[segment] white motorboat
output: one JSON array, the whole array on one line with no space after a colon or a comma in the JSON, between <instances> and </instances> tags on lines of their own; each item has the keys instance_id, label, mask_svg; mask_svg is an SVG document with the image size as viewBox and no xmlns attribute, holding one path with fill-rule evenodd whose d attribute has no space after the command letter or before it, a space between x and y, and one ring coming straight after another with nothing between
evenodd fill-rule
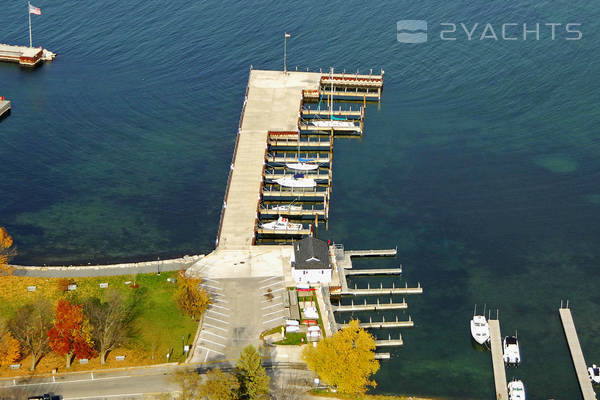
<instances>
[{"instance_id":1,"label":"white motorboat","mask_svg":"<svg viewBox=\"0 0 600 400\"><path fill-rule=\"evenodd\" d=\"M489 341L490 335L489 326L487 320L484 315L474 315L470 322L470 326L471 332L473 338L478 344L482 345Z\"/></svg>"},{"instance_id":2,"label":"white motorboat","mask_svg":"<svg viewBox=\"0 0 600 400\"><path fill-rule=\"evenodd\" d=\"M524 385L522 381L520 380L514 380L509 383L508 384L509 400L525 400L526 398Z\"/></svg>"},{"instance_id":3,"label":"white motorboat","mask_svg":"<svg viewBox=\"0 0 600 400\"><path fill-rule=\"evenodd\" d=\"M315 121L311 122L312 126L319 128L338 128L336 129L345 128L355 128L357 127L354 122L350 121L330 120L322 120L320 121Z\"/></svg>"},{"instance_id":4,"label":"white motorboat","mask_svg":"<svg viewBox=\"0 0 600 400\"><path fill-rule=\"evenodd\" d=\"M45 61L53 61L56 56L56 54L46 49L43 49L42 55L42 59Z\"/></svg>"},{"instance_id":5,"label":"white motorboat","mask_svg":"<svg viewBox=\"0 0 600 400\"><path fill-rule=\"evenodd\" d=\"M290 223L288 218L280 217L276 220L278 221L273 221L268 223L264 223L260 225L263 229L269 229L286 231L299 231L303 229L303 225L299 223Z\"/></svg>"},{"instance_id":6,"label":"white motorboat","mask_svg":"<svg viewBox=\"0 0 600 400\"><path fill-rule=\"evenodd\" d=\"M282 205L272 206L269 210L281 212L300 211L302 210L302 206L288 204L286 205Z\"/></svg>"},{"instance_id":7,"label":"white motorboat","mask_svg":"<svg viewBox=\"0 0 600 400\"><path fill-rule=\"evenodd\" d=\"M297 174L292 177L288 177L280 178L273 181L280 185L280 186L296 188L311 188L317 185L315 180L311 178L305 178L302 174Z\"/></svg>"},{"instance_id":8,"label":"white motorboat","mask_svg":"<svg viewBox=\"0 0 600 400\"><path fill-rule=\"evenodd\" d=\"M503 341L503 358L505 363L510 364L520 364L521 360L520 352L517 335L513 336L506 336Z\"/></svg>"},{"instance_id":9,"label":"white motorboat","mask_svg":"<svg viewBox=\"0 0 600 400\"><path fill-rule=\"evenodd\" d=\"M299 171L311 171L315 170L319 168L318 164L309 163L305 162L300 162L298 163L287 163L285 164L287 168Z\"/></svg>"},{"instance_id":10,"label":"white motorboat","mask_svg":"<svg viewBox=\"0 0 600 400\"><path fill-rule=\"evenodd\" d=\"M600 369L597 365L593 364L592 366L588 368L588 372L592 383L596 384L600 384Z\"/></svg>"}]
</instances>

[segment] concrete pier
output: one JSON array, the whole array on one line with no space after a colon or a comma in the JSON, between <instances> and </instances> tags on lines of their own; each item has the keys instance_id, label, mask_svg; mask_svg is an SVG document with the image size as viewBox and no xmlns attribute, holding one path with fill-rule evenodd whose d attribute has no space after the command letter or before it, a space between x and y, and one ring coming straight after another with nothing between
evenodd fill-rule
<instances>
[{"instance_id":1,"label":"concrete pier","mask_svg":"<svg viewBox=\"0 0 600 400\"><path fill-rule=\"evenodd\" d=\"M388 310L407 309L408 306L406 302L404 301L400 303L393 303L391 298L389 303L380 303L379 301L376 303L367 303L366 301L362 304L354 304L348 305L332 306L333 311L338 312L347 312L370 311L381 311Z\"/></svg>"},{"instance_id":2,"label":"concrete pier","mask_svg":"<svg viewBox=\"0 0 600 400\"><path fill-rule=\"evenodd\" d=\"M11 102L2 98L1 100L0 98L0 118L1 118L6 114L10 112L11 108Z\"/></svg>"},{"instance_id":3,"label":"concrete pier","mask_svg":"<svg viewBox=\"0 0 600 400\"><path fill-rule=\"evenodd\" d=\"M402 266L397 268L383 269L348 269L344 271L346 276L357 276L380 275L398 275L402 274Z\"/></svg>"},{"instance_id":4,"label":"concrete pier","mask_svg":"<svg viewBox=\"0 0 600 400\"><path fill-rule=\"evenodd\" d=\"M497 400L508 400L508 393L505 367L503 357L503 353L501 333L499 320L490 319L488 322L490 331L491 349L495 385L496 397Z\"/></svg>"},{"instance_id":5,"label":"concrete pier","mask_svg":"<svg viewBox=\"0 0 600 400\"><path fill-rule=\"evenodd\" d=\"M559 312L564 332L566 337L576 373L582 395L584 400L595 400L596 396L587 370L587 365L585 361L574 323L570 309L561 307Z\"/></svg>"},{"instance_id":6,"label":"concrete pier","mask_svg":"<svg viewBox=\"0 0 600 400\"><path fill-rule=\"evenodd\" d=\"M392 257L397 255L397 249L373 249L371 250L346 250L345 252L348 256L353 257L376 257L381 256L388 257Z\"/></svg>"},{"instance_id":7,"label":"concrete pier","mask_svg":"<svg viewBox=\"0 0 600 400\"><path fill-rule=\"evenodd\" d=\"M391 347L402 346L403 344L403 340L401 335L399 335L398 339L392 339L390 334L387 339L380 339L376 340L376 346L379 347Z\"/></svg>"},{"instance_id":8,"label":"concrete pier","mask_svg":"<svg viewBox=\"0 0 600 400\"><path fill-rule=\"evenodd\" d=\"M419 283L417 287L407 287L409 286L402 287L382 288L384 287L368 288L349 288L342 291L341 295L357 295L361 296L380 295L394 295L423 294L423 289Z\"/></svg>"}]
</instances>

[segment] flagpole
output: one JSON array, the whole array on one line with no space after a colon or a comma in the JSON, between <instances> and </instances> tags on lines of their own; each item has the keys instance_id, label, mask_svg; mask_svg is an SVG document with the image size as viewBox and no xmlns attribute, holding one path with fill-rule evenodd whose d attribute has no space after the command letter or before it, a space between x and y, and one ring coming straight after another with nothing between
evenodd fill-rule
<instances>
[{"instance_id":1,"label":"flagpole","mask_svg":"<svg viewBox=\"0 0 600 400\"><path fill-rule=\"evenodd\" d=\"M28 4L28 8L29 24L29 28L30 46L28 47L32 47L32 37L31 20L30 3L29 1Z\"/></svg>"},{"instance_id":2,"label":"flagpole","mask_svg":"<svg viewBox=\"0 0 600 400\"><path fill-rule=\"evenodd\" d=\"M284 32L284 75L286 72L286 47L287 37L287 33Z\"/></svg>"}]
</instances>

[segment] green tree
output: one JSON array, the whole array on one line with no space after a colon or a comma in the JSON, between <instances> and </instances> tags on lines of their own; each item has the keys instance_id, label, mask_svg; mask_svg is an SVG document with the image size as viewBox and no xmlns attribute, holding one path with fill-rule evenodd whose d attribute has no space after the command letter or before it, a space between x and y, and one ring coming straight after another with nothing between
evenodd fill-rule
<instances>
[{"instance_id":1,"label":"green tree","mask_svg":"<svg viewBox=\"0 0 600 400\"><path fill-rule=\"evenodd\" d=\"M236 366L236 374L240 385L239 390L240 398L250 400L263 400L269 398L269 384L270 380L261 364L261 358L259 352L251 345L243 349Z\"/></svg>"},{"instance_id":2,"label":"green tree","mask_svg":"<svg viewBox=\"0 0 600 400\"><path fill-rule=\"evenodd\" d=\"M364 394L368 387L376 387L376 382L370 379L372 374L376 373L379 368L379 363L375 358L376 343L374 337L359 326L359 321L353 319L347 327L340 330L330 337L319 342L316 347L308 346L303 350L303 356L309 367L314 372L326 383L335 387L341 394Z\"/></svg>"},{"instance_id":3,"label":"green tree","mask_svg":"<svg viewBox=\"0 0 600 400\"><path fill-rule=\"evenodd\" d=\"M205 379L199 387L199 393L201 399L208 400L236 400L240 385L236 377L229 373L223 372L218 368L208 372L205 376Z\"/></svg>"},{"instance_id":4,"label":"green tree","mask_svg":"<svg viewBox=\"0 0 600 400\"><path fill-rule=\"evenodd\" d=\"M84 305L84 311L92 326L91 336L99 352L101 364L105 365L107 353L119 346L125 344L132 335L131 325L134 319L133 307L127 303L123 295L117 290L112 289L106 293L104 302L97 298L88 299Z\"/></svg>"}]
</instances>

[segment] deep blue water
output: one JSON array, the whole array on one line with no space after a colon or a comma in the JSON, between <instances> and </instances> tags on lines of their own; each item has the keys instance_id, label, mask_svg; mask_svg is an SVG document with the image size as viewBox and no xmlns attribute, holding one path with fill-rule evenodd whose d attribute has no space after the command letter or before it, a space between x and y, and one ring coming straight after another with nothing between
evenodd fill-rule
<instances>
[{"instance_id":1,"label":"deep blue water","mask_svg":"<svg viewBox=\"0 0 600 400\"><path fill-rule=\"evenodd\" d=\"M524 379L530 399L576 399L580 396L557 313L561 297L570 299L587 361L600 362L599 286L600 192L599 20L600 9L594 1L499 1L265 2L116 1L67 3L38 0L43 16L33 16L34 43L59 53L55 62L31 71L9 64L0 64L0 93L14 102L12 115L0 122L0 222L13 234L20 250L17 263L94 263L206 252L212 250L249 68L279 69L282 65L282 35L285 30L294 35L288 43L288 67L359 70L385 68L386 78L382 104L368 107L364 139L336 141L330 230L320 234L352 248L399 247L399 260L377 260L377 266L402 262L408 283L422 282L426 294L407 299L416 327L403 332L405 344L377 375L378 392L453 396L459 398L488 399L494 397L490 355L472 349L467 325L475 302L499 309L504 333L519 329L524 365L506 374ZM26 4L12 1L4 3L0 15L0 43L28 43ZM503 23L517 23L508 35L522 34L522 24L540 23L540 40L478 40L489 21L499 37ZM396 21L406 19L428 20L428 42L420 44L397 43ZM452 41L440 40L440 23L462 23L470 29L477 23L471 42L459 25ZM582 41L566 41L565 23L581 23ZM562 23L551 41L549 23Z\"/></svg>"}]
</instances>

